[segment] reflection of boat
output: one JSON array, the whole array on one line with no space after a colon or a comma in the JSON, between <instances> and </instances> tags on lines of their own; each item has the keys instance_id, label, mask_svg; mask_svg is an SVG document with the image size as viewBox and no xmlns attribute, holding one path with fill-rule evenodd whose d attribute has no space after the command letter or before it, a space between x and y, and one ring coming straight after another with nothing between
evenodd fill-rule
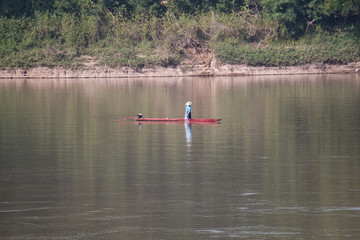
<instances>
[{"instance_id":1,"label":"reflection of boat","mask_svg":"<svg viewBox=\"0 0 360 240\"><path fill-rule=\"evenodd\" d=\"M135 121L142 121L160 122L174 122L185 123L194 123L211 122L218 122L222 119L191 119L173 118L134 118Z\"/></svg>"}]
</instances>

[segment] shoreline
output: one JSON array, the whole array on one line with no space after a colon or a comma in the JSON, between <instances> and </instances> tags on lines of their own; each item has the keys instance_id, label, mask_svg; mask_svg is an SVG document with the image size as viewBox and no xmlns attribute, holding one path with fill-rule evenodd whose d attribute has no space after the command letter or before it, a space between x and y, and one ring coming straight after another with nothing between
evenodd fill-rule
<instances>
[{"instance_id":1,"label":"shoreline","mask_svg":"<svg viewBox=\"0 0 360 240\"><path fill-rule=\"evenodd\" d=\"M298 66L263 67L256 67L244 65L234 65L222 64L217 65L216 61L212 61L210 66L202 65L182 65L175 67L163 67L145 68L137 71L128 67L116 68L100 67L96 67L89 69L70 70L59 67L52 68L44 67L39 67L28 69L17 68L12 70L0 70L0 79L31 78L125 78L148 77L204 77L227 76L250 76L273 75L291 75L314 74L339 74L360 73L360 62L355 62L344 65L318 64L313 64Z\"/></svg>"}]
</instances>

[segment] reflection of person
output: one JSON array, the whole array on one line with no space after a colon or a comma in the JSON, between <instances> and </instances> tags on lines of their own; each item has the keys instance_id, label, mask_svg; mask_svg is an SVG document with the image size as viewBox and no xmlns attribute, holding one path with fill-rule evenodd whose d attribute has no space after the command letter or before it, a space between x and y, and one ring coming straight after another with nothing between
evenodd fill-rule
<instances>
[{"instance_id":1,"label":"reflection of person","mask_svg":"<svg viewBox=\"0 0 360 240\"><path fill-rule=\"evenodd\" d=\"M191 119L191 106L192 102L190 101L188 101L185 105L185 110L186 108L185 112L185 116L184 119Z\"/></svg>"},{"instance_id":2,"label":"reflection of person","mask_svg":"<svg viewBox=\"0 0 360 240\"><path fill-rule=\"evenodd\" d=\"M192 135L191 128L191 123L185 121L185 133L187 146L191 146Z\"/></svg>"}]
</instances>

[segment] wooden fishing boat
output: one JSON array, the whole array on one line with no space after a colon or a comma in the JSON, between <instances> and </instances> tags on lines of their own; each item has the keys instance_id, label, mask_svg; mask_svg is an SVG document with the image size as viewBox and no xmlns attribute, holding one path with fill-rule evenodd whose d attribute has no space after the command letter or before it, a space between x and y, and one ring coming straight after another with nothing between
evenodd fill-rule
<instances>
[{"instance_id":1,"label":"wooden fishing boat","mask_svg":"<svg viewBox=\"0 0 360 240\"><path fill-rule=\"evenodd\" d=\"M143 121L164 122L184 122L188 123L205 122L218 122L222 119L214 118L216 119L192 119L174 118L134 118L135 121Z\"/></svg>"}]
</instances>

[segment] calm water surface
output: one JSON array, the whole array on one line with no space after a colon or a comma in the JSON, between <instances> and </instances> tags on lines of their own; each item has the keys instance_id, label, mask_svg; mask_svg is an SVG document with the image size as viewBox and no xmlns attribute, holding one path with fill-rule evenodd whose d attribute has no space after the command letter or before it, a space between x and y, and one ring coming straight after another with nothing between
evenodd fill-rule
<instances>
[{"instance_id":1,"label":"calm water surface","mask_svg":"<svg viewBox=\"0 0 360 240\"><path fill-rule=\"evenodd\" d=\"M360 239L360 75L317 75L311 76L211 78L93 79L18 80L2 79L0 85L0 239L167 239L171 240L240 239L319 239L331 240ZM138 124L132 121L117 121L118 117L133 116L140 112L146 117L184 117L184 103L189 100L193 102L193 118L222 118L221 124L171 124L149 123Z\"/></svg>"}]
</instances>

